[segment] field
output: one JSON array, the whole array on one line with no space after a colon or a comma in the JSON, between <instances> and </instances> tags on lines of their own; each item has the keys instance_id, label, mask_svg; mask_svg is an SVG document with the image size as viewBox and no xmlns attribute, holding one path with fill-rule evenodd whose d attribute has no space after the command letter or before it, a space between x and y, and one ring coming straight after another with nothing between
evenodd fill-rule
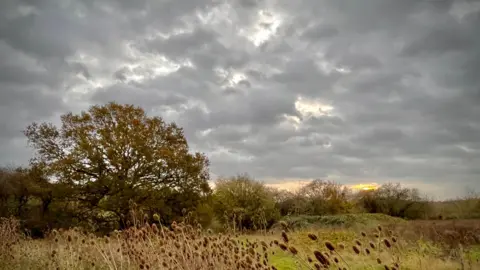
<instances>
[{"instance_id":1,"label":"field","mask_svg":"<svg viewBox=\"0 0 480 270\"><path fill-rule=\"evenodd\" d=\"M480 222L476 220L434 221L406 221L382 215L370 215L361 214L317 218L313 217L298 217L282 221L270 231L235 233L215 233L210 230L203 230L196 224L183 223L175 224L168 228L158 224L138 224L133 228L102 237L87 233L77 229L54 231L44 239L35 240L24 237L15 232L19 223L12 219L3 219L0 228L0 269L480 269Z\"/></svg>"}]
</instances>

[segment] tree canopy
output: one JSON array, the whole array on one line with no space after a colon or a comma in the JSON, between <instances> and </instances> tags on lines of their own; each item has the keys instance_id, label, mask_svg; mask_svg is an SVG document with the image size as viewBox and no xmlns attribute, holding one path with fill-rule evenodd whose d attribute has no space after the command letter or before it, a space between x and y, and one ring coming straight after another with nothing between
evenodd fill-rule
<instances>
[{"instance_id":1,"label":"tree canopy","mask_svg":"<svg viewBox=\"0 0 480 270\"><path fill-rule=\"evenodd\" d=\"M78 114L68 113L61 116L61 127L48 123L34 123L28 126L24 132L36 152L35 156L31 161L32 165L41 169L49 179L68 187L66 197L75 202L75 214L80 218L88 218L98 222L116 218L125 221L131 203L140 204L145 211L161 212L165 218L184 209L194 209L211 191L208 184L209 174L207 157L201 153L191 153L182 129L174 123L165 123L161 117L149 117L142 108L131 105L123 105L112 102L105 105L96 105Z\"/></svg>"},{"instance_id":2,"label":"tree canopy","mask_svg":"<svg viewBox=\"0 0 480 270\"><path fill-rule=\"evenodd\" d=\"M214 195L214 208L217 215L221 218L223 222L234 228L245 229L263 229L271 226L278 217L279 213L276 207L273 193L262 183L257 181L245 174L232 177L219 179L216 183Z\"/></svg>"}]
</instances>

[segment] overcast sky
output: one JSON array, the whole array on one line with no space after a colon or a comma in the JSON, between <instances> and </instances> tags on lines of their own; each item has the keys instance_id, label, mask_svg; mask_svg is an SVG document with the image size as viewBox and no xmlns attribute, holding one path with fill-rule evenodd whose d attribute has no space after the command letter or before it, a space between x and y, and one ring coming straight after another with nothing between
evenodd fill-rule
<instances>
[{"instance_id":1,"label":"overcast sky","mask_svg":"<svg viewBox=\"0 0 480 270\"><path fill-rule=\"evenodd\" d=\"M32 155L21 132L31 121L59 121L59 115L70 111L78 112L92 105L114 101L142 106L151 115L158 115L182 125L193 150L204 151L210 158L212 177L246 172L269 183L282 183L320 178L336 180L344 184L400 182L408 186L415 186L437 198L463 195L467 187L480 191L480 1L456 1L380 0L376 1L262 0L0 0L0 164L26 164Z\"/></svg>"}]
</instances>

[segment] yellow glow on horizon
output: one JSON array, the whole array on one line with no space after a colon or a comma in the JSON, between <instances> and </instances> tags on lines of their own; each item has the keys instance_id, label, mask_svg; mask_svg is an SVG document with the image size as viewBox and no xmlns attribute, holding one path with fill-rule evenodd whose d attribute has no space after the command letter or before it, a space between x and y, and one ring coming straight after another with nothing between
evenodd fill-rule
<instances>
[{"instance_id":1,"label":"yellow glow on horizon","mask_svg":"<svg viewBox=\"0 0 480 270\"><path fill-rule=\"evenodd\" d=\"M364 191L375 190L379 188L379 185L375 183L370 183L368 184L359 184L351 186L352 189L355 190L362 190Z\"/></svg>"}]
</instances>

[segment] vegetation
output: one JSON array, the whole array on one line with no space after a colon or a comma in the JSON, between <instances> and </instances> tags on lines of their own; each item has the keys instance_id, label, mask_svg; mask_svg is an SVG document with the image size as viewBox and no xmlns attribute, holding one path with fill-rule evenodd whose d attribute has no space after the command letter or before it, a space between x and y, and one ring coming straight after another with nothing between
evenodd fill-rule
<instances>
[{"instance_id":1,"label":"vegetation","mask_svg":"<svg viewBox=\"0 0 480 270\"><path fill-rule=\"evenodd\" d=\"M192 213L188 213L181 222L165 226L155 221L151 224L138 221L130 228L112 233L103 237L94 235L77 228L66 230L54 230L41 240L32 240L21 234L18 229L19 223L13 219L3 219L0 223L0 235L3 240L0 245L0 269L251 269L457 269L479 269L480 249L478 249L480 228L477 223L465 223L460 231L447 222L437 227L432 221L427 221L419 230L416 221L404 222L399 228L396 223L384 222L377 226L370 225L356 228L336 227L305 229L293 232L286 223L282 223L282 228L266 233L258 231L253 234L236 234L231 230L224 234L202 229L201 225L192 221ZM406 233L412 230L422 238ZM461 235L461 231L467 227L469 233ZM136 214L131 211L132 216L142 216Z\"/></svg>"},{"instance_id":2,"label":"vegetation","mask_svg":"<svg viewBox=\"0 0 480 270\"><path fill-rule=\"evenodd\" d=\"M24 132L35 153L28 167L0 168L0 268L39 269L159 269L314 269L330 267L353 269L421 269L426 268L449 269L478 267L480 232L478 222L466 220L480 217L480 197L472 192L467 198L452 201L434 202L426 199L416 190L389 182L374 190L356 192L338 183L317 179L295 192L273 189L245 174L217 179L214 190L209 187L209 161L204 153L191 153L181 127L157 117L148 117L142 108L112 103L94 106L79 114L68 113L62 116L59 128L49 123L31 123ZM385 229L379 232L377 225Z\"/></svg>"},{"instance_id":3,"label":"vegetation","mask_svg":"<svg viewBox=\"0 0 480 270\"><path fill-rule=\"evenodd\" d=\"M220 179L216 182L215 192L213 198L215 213L221 219L222 223L236 230L236 228L243 229L266 229L272 226L279 217L279 212L275 205L275 201L272 192L263 184L254 180L246 175L241 175L236 177Z\"/></svg>"}]
</instances>

